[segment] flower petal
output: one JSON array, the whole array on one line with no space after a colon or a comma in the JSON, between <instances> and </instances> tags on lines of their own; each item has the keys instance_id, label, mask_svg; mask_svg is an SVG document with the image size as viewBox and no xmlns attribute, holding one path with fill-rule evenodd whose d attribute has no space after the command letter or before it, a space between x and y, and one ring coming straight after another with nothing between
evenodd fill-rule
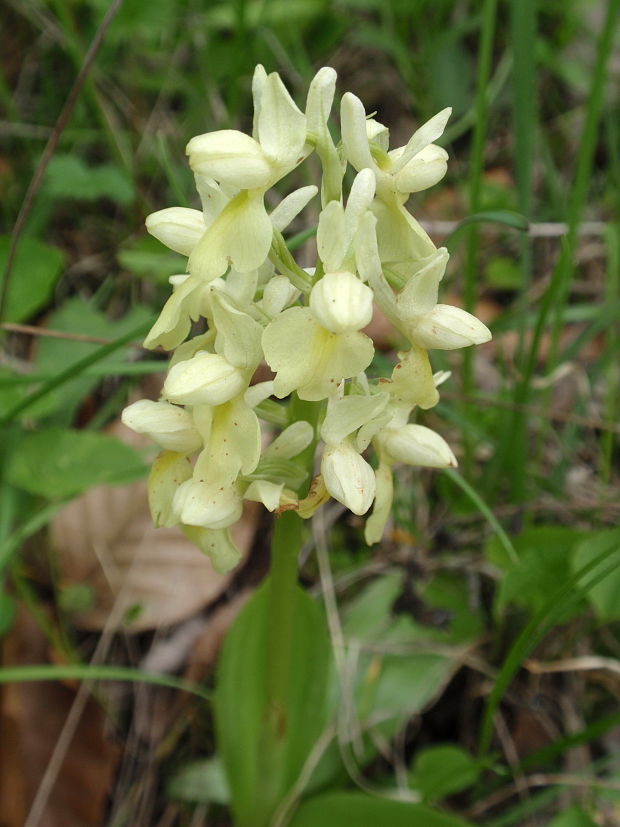
<instances>
[{"instance_id":1,"label":"flower petal","mask_svg":"<svg viewBox=\"0 0 620 827\"><path fill-rule=\"evenodd\" d=\"M426 410L437 404L439 398L428 355L425 350L414 345L408 352L399 354L400 360L393 370L390 381L384 385L394 403L410 409L416 405Z\"/></svg>"},{"instance_id":2,"label":"flower petal","mask_svg":"<svg viewBox=\"0 0 620 827\"><path fill-rule=\"evenodd\" d=\"M350 435L369 422L382 415L389 400L389 396L386 392L367 396L359 395L351 395L330 402L321 430L321 438L329 445L336 445L342 442Z\"/></svg>"},{"instance_id":3,"label":"flower petal","mask_svg":"<svg viewBox=\"0 0 620 827\"><path fill-rule=\"evenodd\" d=\"M310 445L314 437L314 428L306 421L300 420L293 423L283 430L270 444L263 452L263 459L270 458L291 459L299 455L304 449Z\"/></svg>"},{"instance_id":4,"label":"flower petal","mask_svg":"<svg viewBox=\"0 0 620 827\"><path fill-rule=\"evenodd\" d=\"M227 194L222 189L213 178L198 173L194 174L196 186L201 202L205 226L210 226L225 207L229 200L237 193L235 188Z\"/></svg>"},{"instance_id":5,"label":"flower petal","mask_svg":"<svg viewBox=\"0 0 620 827\"><path fill-rule=\"evenodd\" d=\"M372 513L366 522L364 534L367 544L371 545L381 541L384 532L386 523L390 515L393 499L393 476L391 466L385 463L381 463L375 472L376 484L376 494Z\"/></svg>"},{"instance_id":6,"label":"flower petal","mask_svg":"<svg viewBox=\"0 0 620 827\"><path fill-rule=\"evenodd\" d=\"M405 208L394 201L389 203L380 199L375 199L371 208L377 219L377 234L379 253L381 262L385 264L405 262L413 265L411 269L415 270L415 263L421 259L433 254L436 250L435 246L428 235L414 218Z\"/></svg>"},{"instance_id":7,"label":"flower petal","mask_svg":"<svg viewBox=\"0 0 620 827\"><path fill-rule=\"evenodd\" d=\"M262 308L267 315L272 318L280 314L286 306L292 302L299 294L299 290L293 286L287 276L280 275L272 277L263 289Z\"/></svg>"},{"instance_id":8,"label":"flower petal","mask_svg":"<svg viewBox=\"0 0 620 827\"><path fill-rule=\"evenodd\" d=\"M346 254L347 250L345 245L346 239L345 217L343 206L337 201L333 200L328 203L320 213L317 231L317 248L319 256L327 272L338 270Z\"/></svg>"},{"instance_id":9,"label":"flower petal","mask_svg":"<svg viewBox=\"0 0 620 827\"><path fill-rule=\"evenodd\" d=\"M280 505L281 495L284 487L284 483L277 484L266 480L253 480L244 493L244 499L260 502L271 512L275 511Z\"/></svg>"},{"instance_id":10,"label":"flower petal","mask_svg":"<svg viewBox=\"0 0 620 827\"><path fill-rule=\"evenodd\" d=\"M303 157L299 157L306 141L306 119L292 99L278 74L274 72L267 76L261 90L259 111L257 120L258 138L261 148L269 160L285 167L293 168Z\"/></svg>"},{"instance_id":11,"label":"flower petal","mask_svg":"<svg viewBox=\"0 0 620 827\"><path fill-rule=\"evenodd\" d=\"M331 109L335 92L336 72L329 67L324 67L318 71L310 85L306 105L307 133L307 140L311 143L315 142L316 151L320 158L323 171L321 194L322 205L326 206L331 200L339 200L341 195L342 181L347 162L341 159L333 140L327 124Z\"/></svg>"},{"instance_id":12,"label":"flower petal","mask_svg":"<svg viewBox=\"0 0 620 827\"><path fill-rule=\"evenodd\" d=\"M184 533L196 547L210 558L214 569L217 573L224 574L237 566L241 559L242 555L231 539L230 532L226 529L211 529L185 525L181 527Z\"/></svg>"},{"instance_id":13,"label":"flower petal","mask_svg":"<svg viewBox=\"0 0 620 827\"><path fill-rule=\"evenodd\" d=\"M403 193L412 193L425 190L435 185L445 176L447 169L448 153L441 147L432 144L421 151L406 164L395 177L396 188Z\"/></svg>"},{"instance_id":14,"label":"flower petal","mask_svg":"<svg viewBox=\"0 0 620 827\"><path fill-rule=\"evenodd\" d=\"M235 486L221 486L218 480L208 483L192 480L188 480L178 488L174 498L173 507L180 515L182 524L193 526L200 526L204 528L219 529L226 528L234 523L240 518L242 511L242 500Z\"/></svg>"},{"instance_id":15,"label":"flower petal","mask_svg":"<svg viewBox=\"0 0 620 827\"><path fill-rule=\"evenodd\" d=\"M358 229L359 224L362 217L370 207L374 199L376 187L376 181L374 173L369 169L363 169L356 176L351 187L344 212L346 233L345 240L345 250L349 247Z\"/></svg>"},{"instance_id":16,"label":"flower petal","mask_svg":"<svg viewBox=\"0 0 620 827\"><path fill-rule=\"evenodd\" d=\"M151 349L160 346L167 350L171 350L179 346L188 335L191 325L191 319L196 320L198 316L196 309L197 302L194 293L203 286L198 281L189 277L176 287L164 306L158 318L144 340L144 347Z\"/></svg>"},{"instance_id":17,"label":"flower petal","mask_svg":"<svg viewBox=\"0 0 620 827\"><path fill-rule=\"evenodd\" d=\"M169 451L164 451L157 456L152 465L148 480L148 498L151 515L155 527L169 527L179 524L180 516L173 506L174 498L178 488L192 476L193 469L189 460L185 455Z\"/></svg>"},{"instance_id":18,"label":"flower petal","mask_svg":"<svg viewBox=\"0 0 620 827\"><path fill-rule=\"evenodd\" d=\"M231 263L235 270L243 273L259 268L267 259L273 236L273 227L264 206L262 193L243 191L233 198L212 225L206 231L193 251L188 263L188 270L197 278L210 281L224 274Z\"/></svg>"},{"instance_id":19,"label":"flower petal","mask_svg":"<svg viewBox=\"0 0 620 827\"><path fill-rule=\"evenodd\" d=\"M366 125L366 113L361 100L348 91L343 97L341 103L341 124L342 140L344 145L346 156L355 169L359 171L365 168L376 170L376 165L372 157L369 146Z\"/></svg>"},{"instance_id":20,"label":"flower petal","mask_svg":"<svg viewBox=\"0 0 620 827\"><path fill-rule=\"evenodd\" d=\"M313 185L309 185L296 190L288 195L274 208L270 214L270 219L273 225L278 231L282 232L306 206L309 202L318 192L318 188Z\"/></svg>"},{"instance_id":21,"label":"flower petal","mask_svg":"<svg viewBox=\"0 0 620 827\"><path fill-rule=\"evenodd\" d=\"M222 293L217 291L213 293L211 301L214 325L217 332L215 342L215 348L218 353L225 357L229 363L242 370L254 370L263 358L261 339L263 332L262 326L247 314L235 308Z\"/></svg>"},{"instance_id":22,"label":"flower petal","mask_svg":"<svg viewBox=\"0 0 620 827\"><path fill-rule=\"evenodd\" d=\"M362 333L355 331L338 334L331 333L319 325L313 317L310 309L297 307L287 310L269 324L263 333L263 348L267 362L277 375L274 381L274 394L281 399L296 389L301 399L315 401L326 398L332 393L343 378L349 378L365 370L372 360L374 349L372 341Z\"/></svg>"},{"instance_id":23,"label":"flower petal","mask_svg":"<svg viewBox=\"0 0 620 827\"><path fill-rule=\"evenodd\" d=\"M446 125L452 111L449 107L442 110L430 119L415 132L405 147L402 154L392 167L391 171L395 173L399 172L410 160L443 134Z\"/></svg>"},{"instance_id":24,"label":"flower petal","mask_svg":"<svg viewBox=\"0 0 620 827\"><path fill-rule=\"evenodd\" d=\"M427 259L420 262L423 266L413 274L397 298L398 313L403 319L407 319L426 314L433 310L437 303L438 291L439 284L443 277L449 258L449 254L446 248L442 247L431 254Z\"/></svg>"}]
</instances>

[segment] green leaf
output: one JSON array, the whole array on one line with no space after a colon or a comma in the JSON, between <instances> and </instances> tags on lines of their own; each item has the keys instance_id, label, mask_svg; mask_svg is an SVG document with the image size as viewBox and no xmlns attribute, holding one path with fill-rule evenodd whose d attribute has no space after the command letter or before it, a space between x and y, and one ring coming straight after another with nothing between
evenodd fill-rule
<instances>
[{"instance_id":1,"label":"green leaf","mask_svg":"<svg viewBox=\"0 0 620 827\"><path fill-rule=\"evenodd\" d=\"M237 618L227 635L220 660L214 703L218 748L227 776L232 798L232 806L238 826L266 824L274 808L295 782L310 752L326 726L326 685L331 653L324 617L318 605L300 588L294 592L295 607L293 637L295 644L292 660L288 703L282 719L286 721L281 744L282 754L277 766L267 766L264 751L265 726L269 711L266 706L268 676L266 670L267 601L269 596L268 580L256 592Z\"/></svg>"},{"instance_id":2,"label":"green leaf","mask_svg":"<svg viewBox=\"0 0 620 827\"><path fill-rule=\"evenodd\" d=\"M351 679L358 722L362 729L364 752L361 764L373 758L377 751L375 735L385 739L393 738L412 716L421 711L440 694L459 662L459 648L455 649L454 654L433 652L433 644L448 646L461 644L478 636L482 627L480 616L470 605L466 584L447 574L437 575L417 594L407 589L402 572L388 572L367 585L342 612L343 629L347 643L355 652L356 670ZM310 787L337 777L341 759L336 746L332 745L320 761Z\"/></svg>"},{"instance_id":3,"label":"green leaf","mask_svg":"<svg viewBox=\"0 0 620 827\"><path fill-rule=\"evenodd\" d=\"M56 154L51 160L47 168L45 178L45 191L54 198L89 201L93 201L104 197L123 205L130 204L134 197L134 189L130 178L119 168L111 164L105 164L90 166L77 156Z\"/></svg>"},{"instance_id":4,"label":"green leaf","mask_svg":"<svg viewBox=\"0 0 620 827\"><path fill-rule=\"evenodd\" d=\"M27 378L22 374L18 374L7 368L0 367L0 409L7 410L11 408L20 401L24 394L27 383Z\"/></svg>"},{"instance_id":5,"label":"green leaf","mask_svg":"<svg viewBox=\"0 0 620 827\"><path fill-rule=\"evenodd\" d=\"M561 526L538 526L525 531L513 540L519 557L518 564L509 569L502 580L497 595L496 608L500 612L507 604L512 603L534 611L545 605L551 592L570 576L570 561L573 548L583 535L574 529ZM579 611L579 606L572 605L568 610L572 616Z\"/></svg>"},{"instance_id":6,"label":"green leaf","mask_svg":"<svg viewBox=\"0 0 620 827\"><path fill-rule=\"evenodd\" d=\"M519 213L506 210L492 210L479 212L468 216L460 221L457 229L475 223L492 223L501 224L523 232L529 230L529 222L527 218Z\"/></svg>"},{"instance_id":7,"label":"green leaf","mask_svg":"<svg viewBox=\"0 0 620 827\"><path fill-rule=\"evenodd\" d=\"M4 592L0 592L0 638L6 634L10 629L14 620L16 612L16 603L13 597Z\"/></svg>"},{"instance_id":8,"label":"green leaf","mask_svg":"<svg viewBox=\"0 0 620 827\"><path fill-rule=\"evenodd\" d=\"M443 813L421 804L407 803L386 798L372 797L360 792L328 793L303 802L290 823L290 827L342 827L350 824L356 827L467 827L467 822Z\"/></svg>"},{"instance_id":9,"label":"green leaf","mask_svg":"<svg viewBox=\"0 0 620 827\"><path fill-rule=\"evenodd\" d=\"M51 428L23 436L18 447L12 454L7 470L7 478L15 486L32 494L54 499L66 498L95 485L126 483L144 477L147 468L137 452L114 437L97 433Z\"/></svg>"},{"instance_id":10,"label":"green leaf","mask_svg":"<svg viewBox=\"0 0 620 827\"><path fill-rule=\"evenodd\" d=\"M596 822L579 807L573 806L557 816L548 824L548 827L596 827Z\"/></svg>"},{"instance_id":11,"label":"green leaf","mask_svg":"<svg viewBox=\"0 0 620 827\"><path fill-rule=\"evenodd\" d=\"M461 220L457 226L444 242L449 250L453 250L455 238L466 226L476 223L491 223L503 225L522 232L528 231L529 226L529 222L527 218L519 213L511 210L488 210L472 214Z\"/></svg>"},{"instance_id":12,"label":"green leaf","mask_svg":"<svg viewBox=\"0 0 620 827\"><path fill-rule=\"evenodd\" d=\"M423 750L416 755L410 776L410 782L422 795L426 802L436 801L461 791L475 783L479 774L479 766L472 756L460 747L452 745L437 745Z\"/></svg>"},{"instance_id":13,"label":"green leaf","mask_svg":"<svg viewBox=\"0 0 620 827\"><path fill-rule=\"evenodd\" d=\"M62 251L31 237L23 236L18 242L11 272L3 321L17 323L25 321L48 304L66 258ZM7 261L10 244L10 236L0 236L0 272L3 272Z\"/></svg>"},{"instance_id":14,"label":"green leaf","mask_svg":"<svg viewBox=\"0 0 620 827\"><path fill-rule=\"evenodd\" d=\"M473 99L473 87L474 79L470 53L464 46L462 35L456 28L451 26L438 37L429 55L430 60L428 76L429 90L432 96L434 107L433 111L438 111L447 106L451 106L453 110L453 119L465 112Z\"/></svg>"},{"instance_id":15,"label":"green leaf","mask_svg":"<svg viewBox=\"0 0 620 827\"><path fill-rule=\"evenodd\" d=\"M620 619L620 567L613 570L603 579L588 590L586 596L600 621L608 622ZM587 537L575 548L572 563L573 573L577 571L592 561L604 551L620 547L620 529L616 528L600 532Z\"/></svg>"},{"instance_id":16,"label":"green leaf","mask_svg":"<svg viewBox=\"0 0 620 827\"><path fill-rule=\"evenodd\" d=\"M168 798L195 803L208 803L227 804L230 799L230 793L222 764L218 758L209 758L190 763L182 767L171 780L167 788Z\"/></svg>"},{"instance_id":17,"label":"green leaf","mask_svg":"<svg viewBox=\"0 0 620 827\"><path fill-rule=\"evenodd\" d=\"M92 586L86 583L69 583L60 587L57 596L58 605L62 611L70 614L75 613L84 612L92 608L95 602L95 593Z\"/></svg>"}]
</instances>

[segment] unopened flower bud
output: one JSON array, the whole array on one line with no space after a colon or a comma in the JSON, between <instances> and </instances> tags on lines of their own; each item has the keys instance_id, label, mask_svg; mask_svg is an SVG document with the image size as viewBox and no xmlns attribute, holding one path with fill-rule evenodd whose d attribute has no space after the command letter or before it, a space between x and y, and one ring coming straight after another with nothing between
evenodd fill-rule
<instances>
[{"instance_id":1,"label":"unopened flower bud","mask_svg":"<svg viewBox=\"0 0 620 827\"><path fill-rule=\"evenodd\" d=\"M235 487L223 487L218 483L205 483L193 480L186 480L177 490L173 503L175 511L180 514L181 522L188 525L214 529L226 528L238 520L242 512L242 501Z\"/></svg>"},{"instance_id":2,"label":"unopened flower bud","mask_svg":"<svg viewBox=\"0 0 620 827\"><path fill-rule=\"evenodd\" d=\"M122 414L122 422L137 433L146 434L161 447L166 450L184 454L192 453L200 448L202 443L199 433L195 428L190 414L182 408L162 401L140 400L125 408Z\"/></svg>"},{"instance_id":3,"label":"unopened flower bud","mask_svg":"<svg viewBox=\"0 0 620 827\"><path fill-rule=\"evenodd\" d=\"M492 338L491 333L485 325L473 315L455 306L441 304L437 304L433 310L416 320L411 329L412 338L419 346L431 349L451 350L487 342Z\"/></svg>"},{"instance_id":4,"label":"unopened flower bud","mask_svg":"<svg viewBox=\"0 0 620 827\"><path fill-rule=\"evenodd\" d=\"M447 443L439 434L424 426L413 424L407 424L397 429L388 429L382 436L384 446L389 455L396 461L415 466L430 467L456 467L458 463L452 451Z\"/></svg>"},{"instance_id":5,"label":"unopened flower bud","mask_svg":"<svg viewBox=\"0 0 620 827\"><path fill-rule=\"evenodd\" d=\"M191 167L196 173L210 177L219 182L241 189L250 189L268 186L273 175L272 166L257 141L241 132L234 130L221 130L197 136L191 139L186 148Z\"/></svg>"},{"instance_id":6,"label":"unopened flower bud","mask_svg":"<svg viewBox=\"0 0 620 827\"><path fill-rule=\"evenodd\" d=\"M373 291L352 273L344 271L326 274L314 287L310 296L310 308L315 319L326 329L334 333L340 333L359 330L366 326L372 318L373 302Z\"/></svg>"},{"instance_id":7,"label":"unopened flower bud","mask_svg":"<svg viewBox=\"0 0 620 827\"><path fill-rule=\"evenodd\" d=\"M243 390L246 384L246 376L220 355L201 351L190 359L179 362L170 369L163 390L163 395L171 402L188 405L206 404L215 406L229 401Z\"/></svg>"},{"instance_id":8,"label":"unopened flower bud","mask_svg":"<svg viewBox=\"0 0 620 827\"><path fill-rule=\"evenodd\" d=\"M202 211L180 207L173 207L160 210L147 216L145 223L148 232L170 249L188 257L206 230Z\"/></svg>"},{"instance_id":9,"label":"unopened flower bud","mask_svg":"<svg viewBox=\"0 0 620 827\"><path fill-rule=\"evenodd\" d=\"M337 446L325 448L321 465L321 471L325 486L333 498L340 502L357 515L361 515L367 512L373 501L376 489L375 475L373 469L349 443L343 443Z\"/></svg>"}]
</instances>

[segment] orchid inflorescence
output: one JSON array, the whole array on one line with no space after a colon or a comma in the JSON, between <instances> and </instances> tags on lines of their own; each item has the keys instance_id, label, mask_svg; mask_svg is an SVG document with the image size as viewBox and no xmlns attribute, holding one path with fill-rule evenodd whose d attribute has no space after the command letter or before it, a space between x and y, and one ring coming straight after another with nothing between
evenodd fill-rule
<instances>
[{"instance_id":1,"label":"orchid inflorescence","mask_svg":"<svg viewBox=\"0 0 620 827\"><path fill-rule=\"evenodd\" d=\"M154 522L161 526L180 525L188 537L210 556L217 570L231 569L240 559L228 530L241 516L243 500L261 501L271 512L293 509L306 519L331 497L361 516L374 507L364 529L368 544L380 541L393 501L393 467L397 462L426 467L456 466L454 454L440 434L408 420L415 406L428 410L439 401L437 387L448 375L431 371L428 349L450 350L488 341L491 333L477 318L459 308L438 303L438 288L449 258L446 248L438 249L405 206L410 194L435 185L447 172L447 153L433 142L442 135L451 110L445 108L416 131L405 147L389 150L389 130L366 113L360 99L348 92L341 100L341 142L335 144L327 124L335 93L336 72L322 67L310 84L304 115L295 104L278 75L257 67L253 79L254 119L252 137L236 130L222 130L194 137L186 148L203 209L172 207L147 216L146 229L169 248L189 258L186 273L170 277L174 289L144 344L174 351L160 401L140 400L124 410L123 421L136 432L147 434L162 448L149 477L149 499ZM315 268L299 267L281 233L320 191L312 185L288 193L269 214L264 194L300 165L314 151L322 168ZM388 379L369 379L365 372L374 357L374 343L364 330L371 320L375 303L408 343ZM298 457L323 442L320 469L307 492L307 472ZM312 422L296 416L300 403L276 402L290 397L314 404ZM281 431L265 448L260 420ZM275 378L253 384L254 374L265 361ZM348 163L357 171L345 201L342 187ZM188 339L191 327L202 316L208 330ZM376 469L362 456L372 444L376 458Z\"/></svg>"}]
</instances>

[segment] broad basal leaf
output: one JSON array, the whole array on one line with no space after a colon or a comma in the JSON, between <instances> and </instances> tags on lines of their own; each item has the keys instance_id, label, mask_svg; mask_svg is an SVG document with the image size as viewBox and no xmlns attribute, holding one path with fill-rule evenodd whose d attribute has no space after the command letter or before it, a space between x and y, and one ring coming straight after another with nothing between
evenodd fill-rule
<instances>
[{"instance_id":1,"label":"broad basal leaf","mask_svg":"<svg viewBox=\"0 0 620 827\"><path fill-rule=\"evenodd\" d=\"M50 299L55 285L60 275L65 258L62 251L34 238L23 236L18 243L15 257L12 266L3 321L17 323L25 321L47 305ZM4 271L10 247L10 236L0 236L0 272Z\"/></svg>"},{"instance_id":2,"label":"broad basal leaf","mask_svg":"<svg viewBox=\"0 0 620 827\"><path fill-rule=\"evenodd\" d=\"M102 484L121 484L143 477L147 469L138 453L114 437L97 433L56 428L51 428L23 436L16 450L12 452L7 472L7 478L13 485L32 494L39 495L52 499L61 499L78 493L92 486Z\"/></svg>"},{"instance_id":3,"label":"broad basal leaf","mask_svg":"<svg viewBox=\"0 0 620 827\"><path fill-rule=\"evenodd\" d=\"M281 715L281 728L275 742L266 725L270 711L267 707L267 687L269 679L266 654L269 644L267 625L267 609L270 593L268 580L260 588L242 611L227 635L221 658L215 697L215 708L218 749L226 771L237 827L267 827L276 807L295 782L326 723L326 679L330 657L330 648L324 619L318 605L301 589L296 589L293 636L294 644L287 704Z\"/></svg>"},{"instance_id":4,"label":"broad basal leaf","mask_svg":"<svg viewBox=\"0 0 620 827\"><path fill-rule=\"evenodd\" d=\"M345 792L322 795L308 800L302 804L290 823L290 827L343 827L350 824L356 827L467 827L467 822L451 816L423 805L370 796L360 792Z\"/></svg>"}]
</instances>

